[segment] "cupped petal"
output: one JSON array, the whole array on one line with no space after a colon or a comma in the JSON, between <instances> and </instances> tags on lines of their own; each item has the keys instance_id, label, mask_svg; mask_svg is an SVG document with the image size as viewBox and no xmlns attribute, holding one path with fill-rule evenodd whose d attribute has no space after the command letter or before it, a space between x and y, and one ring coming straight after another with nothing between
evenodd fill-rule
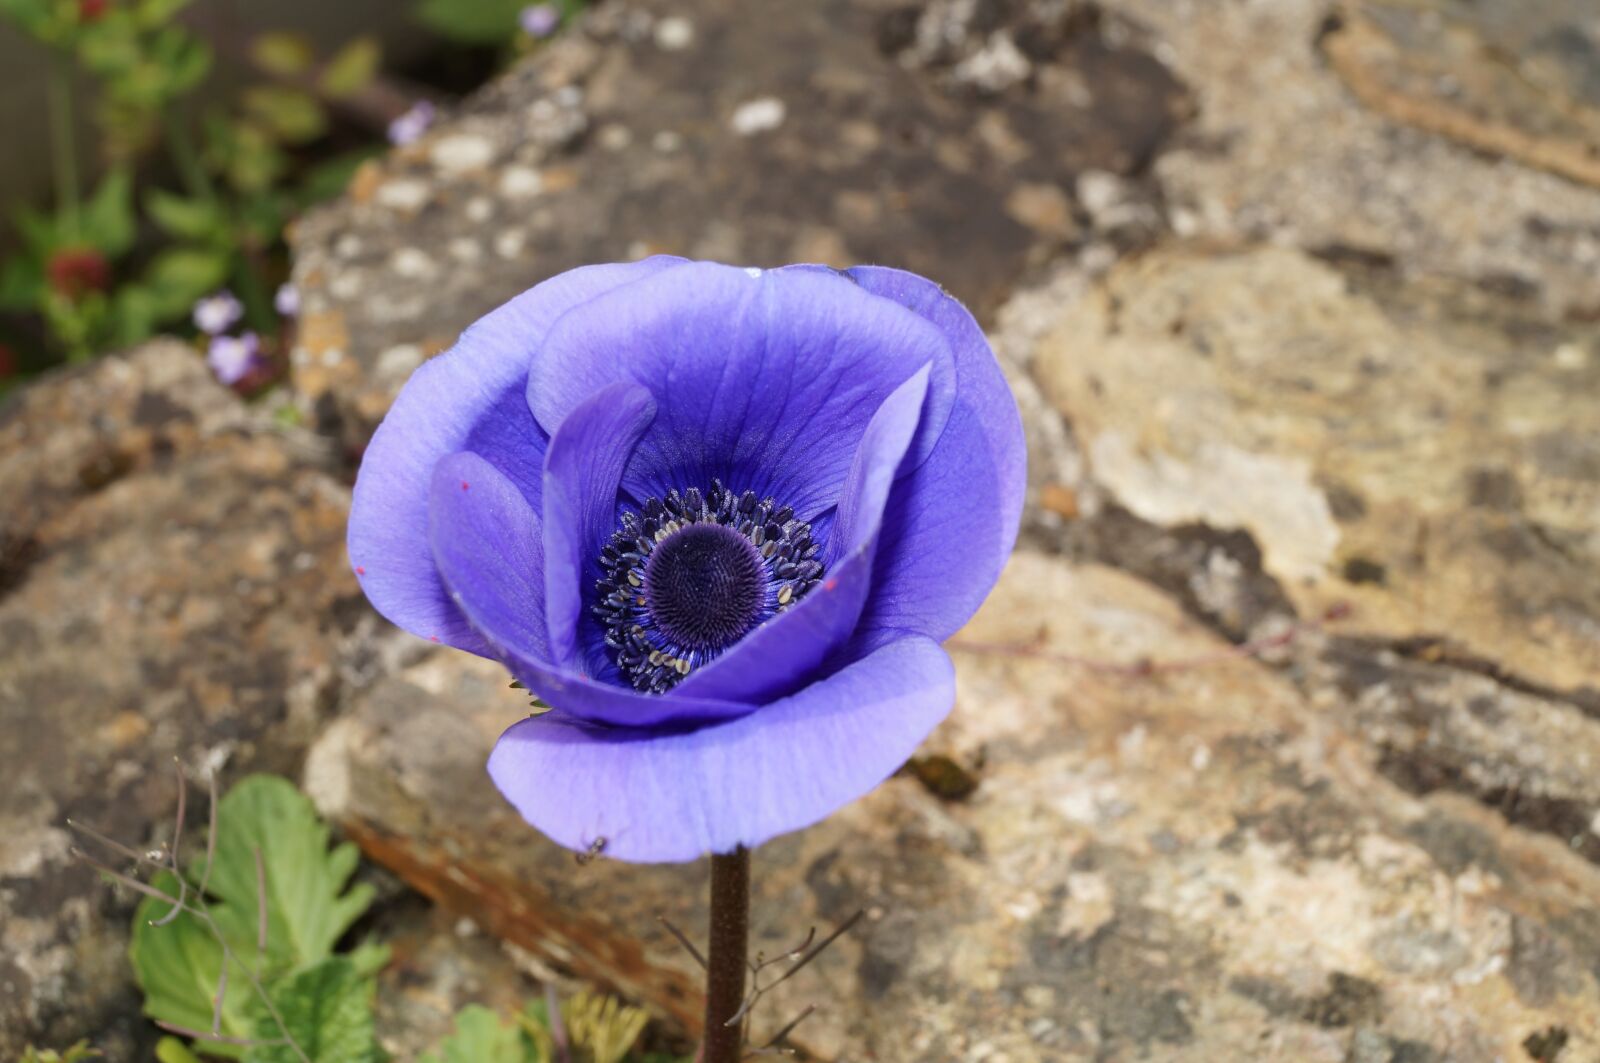
<instances>
[{"instance_id":1,"label":"cupped petal","mask_svg":"<svg viewBox=\"0 0 1600 1063\"><path fill-rule=\"evenodd\" d=\"M661 257L634 263L586 267L558 275L528 291L469 327L450 350L426 362L407 382L367 448L355 486L347 536L347 550L365 594L382 615L403 629L485 656L494 655L451 602L433 562L428 530L429 473L441 458L461 450L479 453L516 484L533 507L538 508L546 435L527 408L526 383L531 356L554 321L574 305L680 264L680 259Z\"/></svg>"},{"instance_id":2,"label":"cupped petal","mask_svg":"<svg viewBox=\"0 0 1600 1063\"><path fill-rule=\"evenodd\" d=\"M653 733L584 727L549 715L518 722L501 737L489 759L489 773L501 791L526 820L563 846L582 851L604 838L606 856L634 862L688 861L703 854L755 846L778 835L808 826L871 790L902 764L954 704L954 673L948 657L934 641L915 637L891 643L822 681L739 719L686 731Z\"/></svg>"},{"instance_id":3,"label":"cupped petal","mask_svg":"<svg viewBox=\"0 0 1600 1063\"><path fill-rule=\"evenodd\" d=\"M515 485L480 455L462 452L443 458L433 469L429 508L429 534L435 561L457 605L472 602L468 613L476 629L488 636L500 651L547 662L551 657L544 610L544 545L536 532L540 520Z\"/></svg>"},{"instance_id":4,"label":"cupped petal","mask_svg":"<svg viewBox=\"0 0 1600 1063\"><path fill-rule=\"evenodd\" d=\"M631 378L655 395L661 412L639 442L624 477L624 487L636 500L721 479L731 487L774 499L808 520L835 504L863 431L884 399L924 365L930 366L930 395L924 410L929 451L948 415L956 387L952 350L941 330L893 301L872 295L843 275L823 270L749 270L692 262L576 308L555 324L534 360L529 377L529 403L542 425L550 429L598 389Z\"/></svg>"},{"instance_id":5,"label":"cupped petal","mask_svg":"<svg viewBox=\"0 0 1600 1063\"><path fill-rule=\"evenodd\" d=\"M637 442L657 414L657 405L648 391L626 379L603 387L569 412L555 432L547 452L544 472L545 602L553 663L569 670L594 672L593 666L585 667L579 645L579 629L585 616L583 590L599 578L598 554L617 523L619 485L625 465Z\"/></svg>"},{"instance_id":6,"label":"cupped petal","mask_svg":"<svg viewBox=\"0 0 1600 1063\"><path fill-rule=\"evenodd\" d=\"M753 711L751 705L707 699L653 696L558 669L549 659L543 608L544 541L540 521L514 483L486 461L472 454L458 454L438 463L430 488L429 520L435 558L450 595L494 657L502 661L514 676L555 710L549 717L606 725L620 734L630 728L690 724L739 716Z\"/></svg>"},{"instance_id":7,"label":"cupped petal","mask_svg":"<svg viewBox=\"0 0 1600 1063\"><path fill-rule=\"evenodd\" d=\"M1027 453L1020 414L1000 367L979 326L963 306L935 284L917 275L881 267L858 267L848 272L864 289L903 306L942 330L955 352L957 398L929 459L896 483L889 498L874 567L873 586L855 638L855 652L863 652L908 632L943 641L969 620L994 585L1016 541L1024 497Z\"/></svg>"},{"instance_id":8,"label":"cupped petal","mask_svg":"<svg viewBox=\"0 0 1600 1063\"><path fill-rule=\"evenodd\" d=\"M795 605L754 630L718 658L687 676L674 693L763 703L795 690L847 639L856 626L871 585L874 554L885 505L897 472L917 432L927 395L930 370L926 365L888 397L870 420L845 481L825 549L823 582Z\"/></svg>"}]
</instances>

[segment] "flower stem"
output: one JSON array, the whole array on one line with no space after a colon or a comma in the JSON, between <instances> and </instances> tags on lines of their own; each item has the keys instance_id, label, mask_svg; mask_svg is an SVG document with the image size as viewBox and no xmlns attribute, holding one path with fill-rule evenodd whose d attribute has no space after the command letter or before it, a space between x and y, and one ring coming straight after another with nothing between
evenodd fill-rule
<instances>
[{"instance_id":1,"label":"flower stem","mask_svg":"<svg viewBox=\"0 0 1600 1063\"><path fill-rule=\"evenodd\" d=\"M727 1024L739 1012L744 1000L748 950L749 894L749 850L739 847L729 854L712 854L705 1032L699 1063L738 1063L742 1055L743 1023Z\"/></svg>"}]
</instances>

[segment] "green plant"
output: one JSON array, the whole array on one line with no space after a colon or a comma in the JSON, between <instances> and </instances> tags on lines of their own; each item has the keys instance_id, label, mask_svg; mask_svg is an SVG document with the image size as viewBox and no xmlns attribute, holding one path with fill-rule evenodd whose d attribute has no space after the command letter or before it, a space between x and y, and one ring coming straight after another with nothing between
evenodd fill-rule
<instances>
[{"instance_id":1,"label":"green plant","mask_svg":"<svg viewBox=\"0 0 1600 1063\"><path fill-rule=\"evenodd\" d=\"M552 1023L547 1001L534 1000L509 1020L482 1006L469 1005L456 1014L454 1031L432 1051L423 1055L418 1063L552 1063L559 1058L577 1063L623 1063L647 1024L649 1015L642 1009L628 1005L608 996L583 991L559 1004L560 1024ZM672 1063L665 1057L655 1057L656 1063Z\"/></svg>"},{"instance_id":2,"label":"green plant","mask_svg":"<svg viewBox=\"0 0 1600 1063\"><path fill-rule=\"evenodd\" d=\"M321 61L301 38L281 33L264 34L240 49L262 77L231 106L196 106L195 97L215 62L216 48L176 19L193 0L0 0L0 14L49 49L55 62L50 86L54 204L49 213L23 209L16 215L22 249L0 268L0 309L38 315L55 348L54 356L78 361L106 348L131 344L186 317L197 298L228 284L242 299L249 329L271 336L278 328L269 293L283 269L282 229L292 213L339 190L348 174L372 149L310 153L305 149L326 137L331 107L349 107L377 78L381 55L375 39L360 37ZM74 89L82 74L91 80L97 92L96 124L106 173L91 196L83 198L76 147ZM178 183L136 187L135 174L154 175L164 171L142 165L160 150ZM362 111L375 134L387 118Z\"/></svg>"}]
</instances>

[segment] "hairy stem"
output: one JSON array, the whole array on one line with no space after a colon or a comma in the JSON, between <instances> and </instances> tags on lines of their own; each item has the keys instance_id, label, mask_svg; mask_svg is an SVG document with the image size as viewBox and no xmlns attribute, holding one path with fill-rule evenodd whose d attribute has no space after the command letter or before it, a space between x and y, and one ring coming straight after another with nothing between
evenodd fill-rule
<instances>
[{"instance_id":1,"label":"hairy stem","mask_svg":"<svg viewBox=\"0 0 1600 1063\"><path fill-rule=\"evenodd\" d=\"M79 218L79 181L73 108L73 70L71 56L63 51L55 55L49 83L50 124L57 211L73 241L82 240Z\"/></svg>"},{"instance_id":2,"label":"hairy stem","mask_svg":"<svg viewBox=\"0 0 1600 1063\"><path fill-rule=\"evenodd\" d=\"M705 1031L700 1063L736 1063L741 1058L743 1023L732 1020L740 1014L744 1002L748 947L750 851L740 846L731 853L712 855Z\"/></svg>"}]
</instances>

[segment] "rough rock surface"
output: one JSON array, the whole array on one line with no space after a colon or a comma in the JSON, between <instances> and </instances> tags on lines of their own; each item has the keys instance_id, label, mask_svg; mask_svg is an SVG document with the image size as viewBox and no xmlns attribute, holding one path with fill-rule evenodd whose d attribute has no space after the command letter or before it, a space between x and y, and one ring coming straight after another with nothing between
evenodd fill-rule
<instances>
[{"instance_id":1,"label":"rough rock surface","mask_svg":"<svg viewBox=\"0 0 1600 1063\"><path fill-rule=\"evenodd\" d=\"M822 1058L903 1060L1228 1059L1484 1061L1519 1059L1524 1039L1559 1025L1576 1060L1600 1050L1600 988L1592 962L1600 941L1600 871L1554 840L1508 830L1482 807L1456 797L1412 798L1382 778L1359 735L1260 663L1228 655L1219 639L1150 586L1114 570L1021 552L980 616L951 643L958 662L958 709L926 746L976 776L977 789L963 800L945 801L907 772L823 824L757 851L757 946L771 953L864 907L867 921L762 1006L769 1030L808 1002L823 1006L794 1039ZM306 780L314 797L374 855L428 894L547 960L625 989L691 1028L697 1020L696 967L654 919L662 913L696 936L703 932L703 866L585 865L523 828L480 771L494 736L524 710L494 665L442 654L372 689L311 753ZM1207 663L1140 675L1082 663L1146 660Z\"/></svg>"},{"instance_id":2,"label":"rough rock surface","mask_svg":"<svg viewBox=\"0 0 1600 1063\"><path fill-rule=\"evenodd\" d=\"M275 430L214 383L196 351L177 343L157 343L32 387L0 416L0 719L0 777L0 918L6 945L0 956L0 1057L15 1058L27 1038L58 1047L89 1034L114 1058L132 1058L134 1044L148 1037L124 957L131 904L69 857L68 816L135 845L170 837L177 756L191 768L297 770L298 755L327 712L338 669L341 626L364 622L342 552L347 491L329 472L318 441Z\"/></svg>"},{"instance_id":3,"label":"rough rock surface","mask_svg":"<svg viewBox=\"0 0 1600 1063\"><path fill-rule=\"evenodd\" d=\"M487 942L498 935L538 978L577 973L635 995L688 1030L697 1020L695 970L652 918L662 911L698 935L704 869L576 865L510 816L481 773L489 742L523 707L495 667L389 633L360 601L341 559L346 495L328 453L358 449L406 373L485 309L568 265L664 250L747 262L880 260L940 276L988 324L1024 408L1032 460L1024 545L997 598L956 644L961 704L916 767L836 818L759 854L759 943L770 953L862 906L868 920L763 1010L769 1028L810 1001L825 1005L801 1030L813 1053L838 1060L1283 1059L1375 1063L1600 1059L1600 435L1600 192L1592 187L1597 29L1578 0L1344 0L864 0L772 5L755 19L708 0L613 0L430 133L360 173L345 200L299 223L296 271L306 302L293 387L329 441L274 429L207 380L193 351L165 344L37 385L0 415L0 798L0 1050L92 1035L118 1059L147 1034L121 957L128 907L66 861L62 819L79 815L130 839L159 840L171 810L170 759L294 771L314 738L306 781L375 859L451 912L440 928L400 902L383 1005L398 1054L428 1042L468 995L506 1004L527 988ZM462 913L486 931L455 952L450 919Z\"/></svg>"},{"instance_id":4,"label":"rough rock surface","mask_svg":"<svg viewBox=\"0 0 1600 1063\"><path fill-rule=\"evenodd\" d=\"M358 175L346 202L300 221L293 235L305 311L295 362L297 389L325 423L339 418L352 444L362 442L409 371L482 313L539 280L576 265L664 252L765 266L793 261L888 262L935 275L981 310L996 307L1027 268L1079 239L1088 218L1076 182L1137 176L1189 111L1186 93L1130 29L1086 3L896 5L837 0L765 5L760 18L730 18L722 4L699 0L605 5L577 31L473 100L452 122ZM1147 191L1136 181L1119 209L1130 234L1154 221Z\"/></svg>"}]
</instances>

